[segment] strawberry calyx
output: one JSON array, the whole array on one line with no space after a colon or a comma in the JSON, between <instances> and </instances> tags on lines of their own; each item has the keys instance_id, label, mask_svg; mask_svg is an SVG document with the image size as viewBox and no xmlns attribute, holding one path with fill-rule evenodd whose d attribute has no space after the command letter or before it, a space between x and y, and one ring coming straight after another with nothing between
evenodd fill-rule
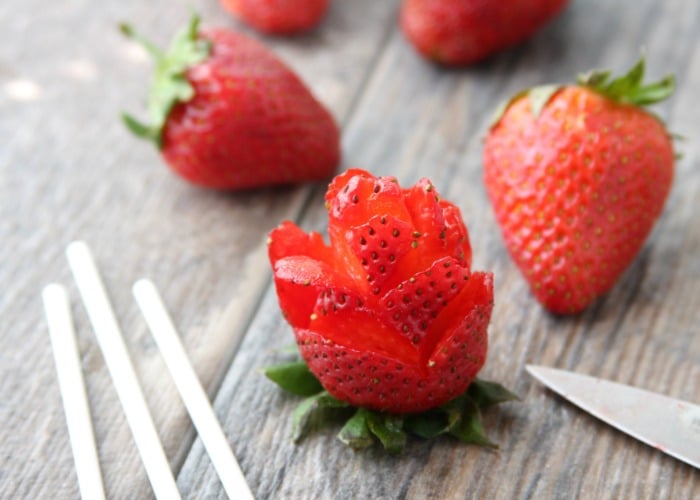
<instances>
[{"instance_id":1,"label":"strawberry calyx","mask_svg":"<svg viewBox=\"0 0 700 500\"><path fill-rule=\"evenodd\" d=\"M198 36L198 30L200 19L198 15L194 14L187 27L175 37L167 51L163 51L136 31L128 24L120 23L120 31L126 36L139 43L155 61L155 74L149 90L148 103L148 111L149 123L145 123L126 113L122 113L122 119L131 132L137 136L154 142L160 149L162 145L162 134L169 113L177 103L189 101L194 95L194 89L186 77L187 70L208 58L211 52L211 42Z\"/></svg>"},{"instance_id":2,"label":"strawberry calyx","mask_svg":"<svg viewBox=\"0 0 700 500\"><path fill-rule=\"evenodd\" d=\"M655 82L647 84L643 83L645 68L645 62L644 57L640 57L636 64L625 74L617 78L613 78L610 71L593 71L579 76L577 80L578 84L589 88L619 103L640 106L645 106L660 102L668 98L673 92L675 88L675 76L670 74Z\"/></svg>"},{"instance_id":3,"label":"strawberry calyx","mask_svg":"<svg viewBox=\"0 0 700 500\"><path fill-rule=\"evenodd\" d=\"M495 405L519 399L516 395L497 383L476 379L471 383L465 392L440 406L423 412L398 415L354 406L336 398L324 390L317 378L313 375L303 360L293 360L263 369L264 375L287 391L305 398L297 407L292 416L292 432L294 443L298 442L325 423L340 417L347 419L337 436L339 440L355 450L366 449L379 442L388 454L398 454L403 451L410 435L425 439L432 439L444 435L449 435L463 442L491 448L498 448L497 444L488 438L483 425L482 414L484 410Z\"/></svg>"},{"instance_id":4,"label":"strawberry calyx","mask_svg":"<svg viewBox=\"0 0 700 500\"><path fill-rule=\"evenodd\" d=\"M577 76L577 85L587 88L617 103L643 107L663 101L672 95L675 89L675 76L670 74L655 82L645 84L643 80L645 71L645 61L643 55L628 72L618 77L613 77L611 71L605 70L594 70ZM538 117L554 95L568 85L562 84L545 84L520 91L497 107L488 127L493 128L499 121L511 104L525 96L529 97L533 116Z\"/></svg>"}]
</instances>

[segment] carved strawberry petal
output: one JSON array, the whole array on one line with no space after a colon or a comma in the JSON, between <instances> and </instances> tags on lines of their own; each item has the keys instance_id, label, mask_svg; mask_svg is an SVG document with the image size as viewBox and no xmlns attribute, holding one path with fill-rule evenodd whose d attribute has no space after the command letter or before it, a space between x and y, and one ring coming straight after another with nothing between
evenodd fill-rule
<instances>
[{"instance_id":1,"label":"carved strawberry petal","mask_svg":"<svg viewBox=\"0 0 700 500\"><path fill-rule=\"evenodd\" d=\"M421 346L429 328L441 311L462 289L465 285L469 275L469 270L461 266L458 260L452 257L446 257L436 261L428 270L417 273L386 293L380 301L380 309L383 320L409 339L415 346Z\"/></svg>"}]
</instances>

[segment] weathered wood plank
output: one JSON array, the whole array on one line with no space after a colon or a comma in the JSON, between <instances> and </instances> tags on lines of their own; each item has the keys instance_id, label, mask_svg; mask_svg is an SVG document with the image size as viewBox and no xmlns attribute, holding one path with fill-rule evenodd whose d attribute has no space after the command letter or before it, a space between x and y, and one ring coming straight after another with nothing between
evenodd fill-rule
<instances>
[{"instance_id":1,"label":"weathered wood plank","mask_svg":"<svg viewBox=\"0 0 700 500\"><path fill-rule=\"evenodd\" d=\"M694 95L698 82L698 5L688 1L627 3L602 1L574 2L562 17L528 43L475 68L447 71L418 60L397 31L393 34L344 133L348 162L382 174L397 175L405 185L424 175L430 176L442 194L460 204L473 240L475 268L494 270L497 284L489 358L482 376L504 382L524 399L489 413L487 429L502 447L500 452L484 451L445 439L432 444L414 441L403 456L389 459L376 451L354 455L333 437L337 429L328 429L295 447L289 440L292 409L298 400L282 394L255 370L279 358L272 349L290 344L292 336L278 313L273 291L269 290L214 402L254 491L262 498L693 498L700 495L700 478L692 468L614 431L539 387L524 372L525 363L539 363L582 371L696 401L700 400L700 226L694 220L700 186L697 173L698 149L693 141L678 143L685 157L678 163L676 181L668 206L646 247L613 291L581 316L561 319L545 313L528 293L526 285L505 252L481 182L481 142L493 107L515 90L527 85L568 79L578 71L601 66L627 69L644 45L652 77L674 70L680 74L677 96L659 108L673 130L692 132L698 129L698 105ZM179 475L179 483L192 498L221 497L221 490L197 440ZM310 206L303 223L308 230L322 228L326 218L319 195Z\"/></svg>"},{"instance_id":2,"label":"weathered wood plank","mask_svg":"<svg viewBox=\"0 0 700 500\"><path fill-rule=\"evenodd\" d=\"M97 256L168 456L176 472L190 446L193 435L188 417L131 297L130 286L140 276L150 276L160 288L203 384L214 394L247 323L269 281L264 242L266 232L284 218L296 218L314 186L265 190L237 195L218 194L192 188L168 173L155 151L129 136L117 116L122 109L142 110L150 66L143 54L119 36L116 23L127 19L162 44L188 19L190 4L201 11L205 23L226 25L246 31L214 2L90 2L78 0L51 5L32 0L11 0L0 4L0 99L3 146L0 150L0 262L2 332L0 348L0 498L65 498L77 496L77 485L39 296L42 286L53 280L71 285L79 340L108 496L118 498L148 498L150 489L100 354L67 269L63 249L72 239L85 239ZM310 35L287 39L264 39L303 77L342 123L352 108L386 32L391 3L365 1L336 3L322 26ZM356 12L361 10L374 21L368 23Z\"/></svg>"}]
</instances>

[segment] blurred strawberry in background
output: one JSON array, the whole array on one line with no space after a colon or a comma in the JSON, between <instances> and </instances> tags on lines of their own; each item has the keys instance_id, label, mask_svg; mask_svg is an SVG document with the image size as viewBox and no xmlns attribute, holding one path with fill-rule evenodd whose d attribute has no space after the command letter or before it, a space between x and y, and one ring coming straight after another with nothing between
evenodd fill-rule
<instances>
[{"instance_id":1,"label":"blurred strawberry in background","mask_svg":"<svg viewBox=\"0 0 700 500\"><path fill-rule=\"evenodd\" d=\"M405 0L402 6L400 17L401 28L408 39L421 54L427 58L448 65L464 65L477 62L497 52L526 40L563 9L568 0Z\"/></svg>"},{"instance_id":2,"label":"blurred strawberry in background","mask_svg":"<svg viewBox=\"0 0 700 500\"><path fill-rule=\"evenodd\" d=\"M258 30L266 33L283 35L300 33L314 28L321 20L325 14L329 4L328 0L221 0L221 5L228 11L234 14L246 23Z\"/></svg>"},{"instance_id":3,"label":"blurred strawberry in background","mask_svg":"<svg viewBox=\"0 0 700 500\"><path fill-rule=\"evenodd\" d=\"M331 177L340 160L340 131L333 117L294 72L261 43L237 33L222 29L198 29L199 19L195 16L188 27L176 37L167 51L162 51L146 40L127 25L121 26L124 33L142 43L155 59L156 71L150 88L148 108L149 122L141 122L127 113L123 117L130 130L138 136L153 141L171 169L190 182L205 187L230 190L319 180Z\"/></svg>"}]
</instances>

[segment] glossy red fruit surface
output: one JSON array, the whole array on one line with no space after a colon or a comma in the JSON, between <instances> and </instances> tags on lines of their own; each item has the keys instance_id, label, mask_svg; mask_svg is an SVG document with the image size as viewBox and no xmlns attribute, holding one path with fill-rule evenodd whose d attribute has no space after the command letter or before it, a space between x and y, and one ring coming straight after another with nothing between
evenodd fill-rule
<instances>
[{"instance_id":1,"label":"glossy red fruit surface","mask_svg":"<svg viewBox=\"0 0 700 500\"><path fill-rule=\"evenodd\" d=\"M569 86L556 90L536 116L533 112L532 96L524 95L514 100L488 135L484 150L485 183L508 250L530 285L533 293L544 306L555 313L574 313L582 311L595 299L610 290L641 249L662 210L670 189L673 176L674 153L671 138L660 120L637 105L618 102L587 86Z\"/></svg>"},{"instance_id":2,"label":"glossy red fruit surface","mask_svg":"<svg viewBox=\"0 0 700 500\"><path fill-rule=\"evenodd\" d=\"M246 188L328 178L336 168L340 157L339 131L333 118L292 71L260 43L236 33L222 30L209 30L201 34L213 44L209 59L187 70L186 76L195 90L191 100L177 105L172 109L163 131L162 151L166 160L176 172L194 183L217 188Z\"/></svg>"},{"instance_id":3,"label":"glossy red fruit surface","mask_svg":"<svg viewBox=\"0 0 700 500\"><path fill-rule=\"evenodd\" d=\"M307 31L315 27L323 18L328 8L329 0L221 0L222 6L242 19L246 23L263 32L271 34L293 34Z\"/></svg>"},{"instance_id":4,"label":"glossy red fruit surface","mask_svg":"<svg viewBox=\"0 0 700 500\"><path fill-rule=\"evenodd\" d=\"M457 65L475 63L499 51L524 41L562 10L568 0L405 0L401 8L400 22L403 32L416 49L427 58L448 65Z\"/></svg>"},{"instance_id":5,"label":"glossy red fruit surface","mask_svg":"<svg viewBox=\"0 0 700 500\"><path fill-rule=\"evenodd\" d=\"M178 174L194 184L217 189L244 189L325 179L331 177L340 159L340 134L334 119L291 69L259 42L225 29L198 29L199 19L195 16L186 30L176 37L167 52L162 52L139 36L128 26L121 27L125 33L141 42L156 60L156 71L149 97L149 124L144 124L127 114L123 117L130 130L139 136L153 141L159 148L168 165Z\"/></svg>"},{"instance_id":6,"label":"glossy red fruit surface","mask_svg":"<svg viewBox=\"0 0 700 500\"><path fill-rule=\"evenodd\" d=\"M471 272L471 251L467 231L457 207L439 196L431 182L425 179L405 190L393 178L375 177L366 171L352 169L336 177L330 185L326 197L329 214L330 246L316 233L306 234L291 222L285 222L270 233L269 250L280 307L293 328L301 354L313 373L333 396L357 406L397 413L413 413L436 407L463 393L484 363L487 350L487 329L493 304L493 279L491 273Z\"/></svg>"}]
</instances>

